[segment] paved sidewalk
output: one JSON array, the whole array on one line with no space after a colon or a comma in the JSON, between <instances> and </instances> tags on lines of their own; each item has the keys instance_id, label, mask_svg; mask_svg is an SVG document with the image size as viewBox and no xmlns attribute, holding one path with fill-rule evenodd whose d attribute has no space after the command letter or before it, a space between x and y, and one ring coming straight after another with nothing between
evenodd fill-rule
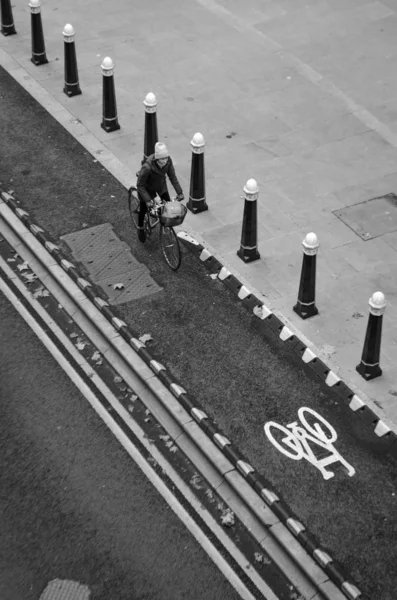
<instances>
[{"instance_id":1,"label":"paved sidewalk","mask_svg":"<svg viewBox=\"0 0 397 600\"><path fill-rule=\"evenodd\" d=\"M376 237L365 241L333 212L397 190L397 80L395 76L397 0L372 1L358 0L245 0L153 0L150 4L124 0L101 2L70 0L66 5L57 0L41 6L48 64L36 68L31 62L30 17L28 4L18 1L13 10L18 36L0 37L1 65L12 71L11 56L55 99L50 108L54 114L65 106L72 116L64 123L84 145L95 135L97 159L114 172L118 160L126 167L118 172L126 185L139 166L143 151L144 97L150 90L157 95L159 136L168 143L186 194L189 190L191 151L189 141L198 130L206 137L206 173L208 212L188 216L185 222L202 239L216 250L218 256L263 296L268 307L280 312L312 342L323 359L365 399L375 402L397 429L397 253L397 207L392 207L388 222L382 213ZM383 376L367 383L354 370L360 360L368 313L368 298L379 289L389 301L384 318L381 361ZM293 311L299 284L303 237L313 230L319 239L317 298L320 315L303 322ZM236 255L240 240L243 206L242 187L251 176L259 182L258 225L260 260L246 266ZM108 134L101 129L102 91L101 62L106 55L113 58L120 131ZM69 100L63 92L63 26L70 21L76 29L76 46L82 95ZM20 69L18 77L40 102L45 96ZM376 221L368 216L368 228Z\"/></svg>"}]
</instances>

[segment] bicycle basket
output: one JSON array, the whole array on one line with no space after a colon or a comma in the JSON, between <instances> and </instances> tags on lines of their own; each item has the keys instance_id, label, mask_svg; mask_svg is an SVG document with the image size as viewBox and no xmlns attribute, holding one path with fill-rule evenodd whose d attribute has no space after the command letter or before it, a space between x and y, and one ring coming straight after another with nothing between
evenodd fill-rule
<instances>
[{"instance_id":1,"label":"bicycle basket","mask_svg":"<svg viewBox=\"0 0 397 600\"><path fill-rule=\"evenodd\" d=\"M160 217L160 221L162 225L170 227L176 226L182 224L186 215L187 211L186 206L177 201L171 202L166 202L162 213Z\"/></svg>"}]
</instances>

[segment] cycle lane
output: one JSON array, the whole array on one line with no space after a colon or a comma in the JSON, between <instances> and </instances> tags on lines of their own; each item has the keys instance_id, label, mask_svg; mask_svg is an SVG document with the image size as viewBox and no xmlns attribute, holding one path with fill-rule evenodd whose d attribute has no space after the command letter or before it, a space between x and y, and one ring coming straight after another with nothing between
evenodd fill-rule
<instances>
[{"instance_id":1,"label":"cycle lane","mask_svg":"<svg viewBox=\"0 0 397 600\"><path fill-rule=\"evenodd\" d=\"M182 381L189 392L199 401L278 492L300 519L350 572L362 589L372 597L386 599L394 597L396 551L394 540L396 533L395 466L390 458L379 456L360 441L347 412L329 391L303 371L301 363L270 335L265 340L255 328L251 317L217 279L212 279L195 258L184 251L182 269L174 277L162 261L159 248L151 242L139 247L128 219L125 189L103 169L42 109L3 74L2 85L7 87L7 97L2 99L2 113L7 119L1 156L1 182L12 187L40 224L47 228L55 238L86 225L111 222L117 235L131 246L133 254L149 268L153 277L163 289L162 293L124 304L119 311L121 316L138 331L152 335L151 351ZM279 452L268 440L264 431L265 422L272 420L285 425L297 419L297 410L303 406L314 409L334 427L338 435L335 447L357 472L351 478L338 469L333 479L326 481L315 467L304 460L294 461Z\"/></svg>"}]
</instances>

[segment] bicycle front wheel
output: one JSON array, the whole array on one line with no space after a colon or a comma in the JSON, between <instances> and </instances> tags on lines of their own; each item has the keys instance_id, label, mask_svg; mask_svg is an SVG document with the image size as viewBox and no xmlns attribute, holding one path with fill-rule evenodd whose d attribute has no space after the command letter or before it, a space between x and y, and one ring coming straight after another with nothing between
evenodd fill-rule
<instances>
[{"instance_id":1,"label":"bicycle front wheel","mask_svg":"<svg viewBox=\"0 0 397 600\"><path fill-rule=\"evenodd\" d=\"M136 229L137 227L138 229L138 215L139 207L140 203L138 197L133 193L134 189L135 188L130 188L128 191L128 206L130 214L131 219Z\"/></svg>"},{"instance_id":2,"label":"bicycle front wheel","mask_svg":"<svg viewBox=\"0 0 397 600\"><path fill-rule=\"evenodd\" d=\"M171 269L176 271L180 267L181 261L181 252L180 248L179 241L172 227L161 225L160 232L160 241L163 254L166 261L168 265Z\"/></svg>"},{"instance_id":3,"label":"bicycle front wheel","mask_svg":"<svg viewBox=\"0 0 397 600\"><path fill-rule=\"evenodd\" d=\"M337 439L337 434L335 430L329 422L315 411L307 407L301 407L298 411L298 415L302 424L309 433L318 438L325 443L334 443ZM311 418L306 417L305 413L311 414Z\"/></svg>"}]
</instances>

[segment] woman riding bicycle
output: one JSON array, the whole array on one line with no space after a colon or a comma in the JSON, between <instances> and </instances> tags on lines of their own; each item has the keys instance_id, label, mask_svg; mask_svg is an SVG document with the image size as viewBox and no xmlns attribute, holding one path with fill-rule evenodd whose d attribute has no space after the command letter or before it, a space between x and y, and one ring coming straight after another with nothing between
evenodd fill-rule
<instances>
[{"instance_id":1,"label":"woman riding bicycle","mask_svg":"<svg viewBox=\"0 0 397 600\"><path fill-rule=\"evenodd\" d=\"M138 237L141 242L145 242L146 236L143 225L145 214L153 203L157 193L163 201L168 202L171 200L167 189L166 176L168 176L177 194L176 200L180 201L184 200L183 192L176 175L172 160L164 143L158 142L155 145L155 151L153 155L149 156L142 166L138 174L137 187L138 195L140 202L140 207L138 217Z\"/></svg>"}]
</instances>

